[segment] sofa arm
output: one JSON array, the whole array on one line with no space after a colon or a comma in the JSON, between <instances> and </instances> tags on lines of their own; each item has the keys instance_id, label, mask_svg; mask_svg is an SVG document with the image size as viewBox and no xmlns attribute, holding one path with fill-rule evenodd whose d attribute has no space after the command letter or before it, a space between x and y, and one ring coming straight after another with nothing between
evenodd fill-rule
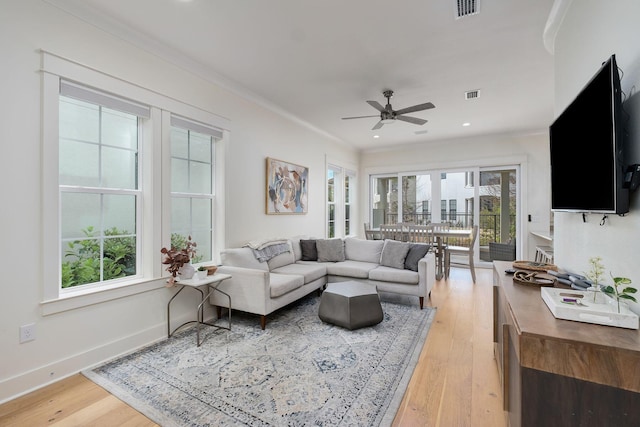
<instances>
[{"instance_id":1,"label":"sofa arm","mask_svg":"<svg viewBox=\"0 0 640 427\"><path fill-rule=\"evenodd\" d=\"M428 252L423 258L419 260L418 265L419 283L419 287L424 290L424 294L427 298L435 284L436 267L435 254L432 252Z\"/></svg>"},{"instance_id":2,"label":"sofa arm","mask_svg":"<svg viewBox=\"0 0 640 427\"><path fill-rule=\"evenodd\" d=\"M238 310L256 314L267 315L267 302L270 298L270 272L262 270L241 267L225 266L218 266L218 273L230 274L231 278L223 281L219 286L218 289L230 295L232 308ZM218 306L227 307L229 300L218 292L213 292L210 297L210 304Z\"/></svg>"}]
</instances>

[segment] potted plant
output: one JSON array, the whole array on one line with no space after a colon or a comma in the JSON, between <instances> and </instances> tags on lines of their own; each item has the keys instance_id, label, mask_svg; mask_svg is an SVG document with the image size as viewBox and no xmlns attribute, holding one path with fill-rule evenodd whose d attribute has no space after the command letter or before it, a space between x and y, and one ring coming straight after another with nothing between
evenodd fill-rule
<instances>
[{"instance_id":1,"label":"potted plant","mask_svg":"<svg viewBox=\"0 0 640 427\"><path fill-rule=\"evenodd\" d=\"M620 314L620 299L630 300L634 302L637 302L636 298L630 294L636 294L637 290L635 287L626 286L632 283L630 279L625 277L613 277L613 274L612 277L614 284L613 286L606 286L602 288L602 291L616 300L617 304L617 310Z\"/></svg>"},{"instance_id":2,"label":"potted plant","mask_svg":"<svg viewBox=\"0 0 640 427\"><path fill-rule=\"evenodd\" d=\"M201 280L206 279L208 272L207 268L205 266L201 266L197 268L196 274L198 279Z\"/></svg>"},{"instance_id":3,"label":"potted plant","mask_svg":"<svg viewBox=\"0 0 640 427\"><path fill-rule=\"evenodd\" d=\"M175 283L178 275L187 279L193 277L194 271L193 266L189 269L185 269L185 266L190 266L190 262L196 251L197 244L191 240L191 236L189 236L183 248L177 248L173 246L169 249L163 247L160 252L164 255L162 263L169 266L165 270L172 274L168 281L169 286L173 286ZM188 270L190 270L190 276Z\"/></svg>"}]
</instances>

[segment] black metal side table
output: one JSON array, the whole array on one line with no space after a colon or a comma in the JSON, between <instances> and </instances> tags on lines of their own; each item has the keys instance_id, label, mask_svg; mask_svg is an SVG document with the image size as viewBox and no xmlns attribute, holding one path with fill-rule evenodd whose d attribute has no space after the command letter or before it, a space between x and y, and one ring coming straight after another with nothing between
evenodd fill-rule
<instances>
[{"instance_id":1,"label":"black metal side table","mask_svg":"<svg viewBox=\"0 0 640 427\"><path fill-rule=\"evenodd\" d=\"M200 325L204 325L231 330L231 296L217 288L223 281L232 277L230 274L215 274L202 279L195 278L191 279L183 279L176 283L180 288L169 301L167 305L167 327L168 337L170 337L178 330L188 324L196 323L197 333L196 341L198 347L202 344L200 337ZM198 291L201 295L201 301L197 307L196 320L188 321L177 327L171 332L170 308L172 301L186 288L190 288ZM228 327L204 322L204 305L207 301L212 293L216 291L227 296L229 302L228 309ZM207 286L208 291L205 296L205 292L201 287Z\"/></svg>"}]
</instances>

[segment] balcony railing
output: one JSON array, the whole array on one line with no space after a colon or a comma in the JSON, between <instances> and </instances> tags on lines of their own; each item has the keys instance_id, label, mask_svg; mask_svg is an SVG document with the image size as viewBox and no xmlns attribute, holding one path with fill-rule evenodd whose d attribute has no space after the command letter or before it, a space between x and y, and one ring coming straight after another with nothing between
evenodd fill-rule
<instances>
[{"instance_id":1,"label":"balcony railing","mask_svg":"<svg viewBox=\"0 0 640 427\"><path fill-rule=\"evenodd\" d=\"M479 232L478 239L481 246L487 246L491 242L496 242L507 241L515 236L515 215L510 215L510 220L509 235L505 239L501 239L500 232L500 214L480 214L479 221ZM413 223L419 225L427 225L431 223L431 213L425 213L407 214L403 215L402 221L398 221L398 214L385 212L383 224L393 224L401 222ZM441 215L442 222L449 222L453 228L467 229L473 227L473 214L461 213L449 213ZM374 225L379 227L379 224Z\"/></svg>"}]
</instances>

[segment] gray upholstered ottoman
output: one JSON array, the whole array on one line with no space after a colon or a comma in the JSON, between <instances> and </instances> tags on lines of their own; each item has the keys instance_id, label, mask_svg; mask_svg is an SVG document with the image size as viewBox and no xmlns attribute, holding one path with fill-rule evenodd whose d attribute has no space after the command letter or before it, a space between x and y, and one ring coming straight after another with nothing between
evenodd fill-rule
<instances>
[{"instance_id":1,"label":"gray upholstered ottoman","mask_svg":"<svg viewBox=\"0 0 640 427\"><path fill-rule=\"evenodd\" d=\"M378 294L375 286L352 281L330 283L324 291L322 295L318 315L322 321L333 324L352 330L380 323L383 319L383 313Z\"/></svg>"}]
</instances>

